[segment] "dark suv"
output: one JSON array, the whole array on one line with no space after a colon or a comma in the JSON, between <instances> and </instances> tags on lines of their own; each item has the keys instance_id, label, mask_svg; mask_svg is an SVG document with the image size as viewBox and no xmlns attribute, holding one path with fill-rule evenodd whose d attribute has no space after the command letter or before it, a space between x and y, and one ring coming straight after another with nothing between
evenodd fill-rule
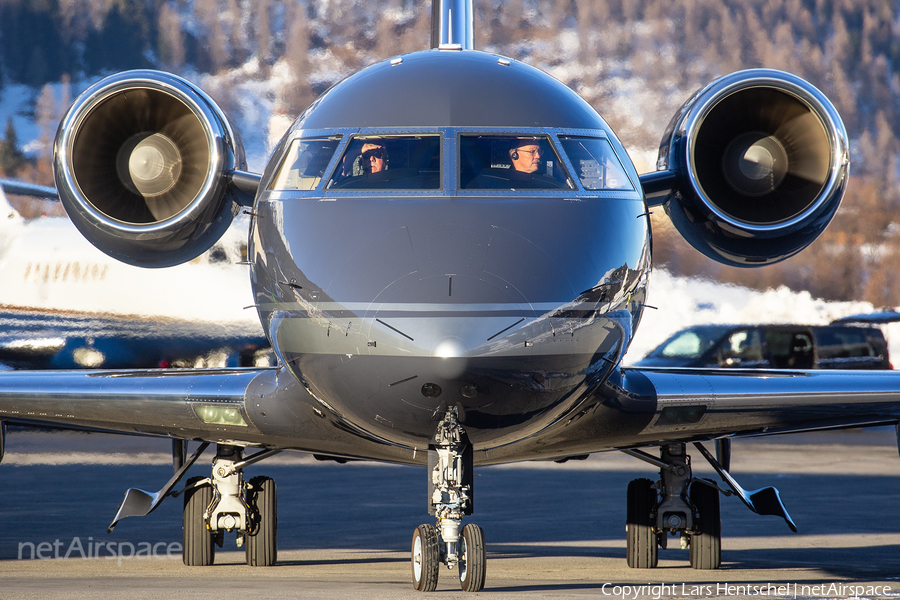
<instances>
[{"instance_id":1,"label":"dark suv","mask_svg":"<svg viewBox=\"0 0 900 600\"><path fill-rule=\"evenodd\" d=\"M679 331L649 353L635 366L644 367L718 367L796 369L891 369L886 341L881 330L873 327L837 325L821 326L789 325L700 325Z\"/></svg>"}]
</instances>

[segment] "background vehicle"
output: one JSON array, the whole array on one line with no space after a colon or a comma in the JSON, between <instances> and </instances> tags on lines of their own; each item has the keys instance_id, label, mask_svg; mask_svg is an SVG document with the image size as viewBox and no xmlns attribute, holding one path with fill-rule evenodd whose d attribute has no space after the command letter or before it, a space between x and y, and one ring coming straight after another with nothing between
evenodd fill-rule
<instances>
[{"instance_id":1,"label":"background vehicle","mask_svg":"<svg viewBox=\"0 0 900 600\"><path fill-rule=\"evenodd\" d=\"M700 325L679 331L649 353L636 365L642 367L722 367L796 369L892 369L885 337L879 328L839 325L819 326L795 325Z\"/></svg>"}]
</instances>

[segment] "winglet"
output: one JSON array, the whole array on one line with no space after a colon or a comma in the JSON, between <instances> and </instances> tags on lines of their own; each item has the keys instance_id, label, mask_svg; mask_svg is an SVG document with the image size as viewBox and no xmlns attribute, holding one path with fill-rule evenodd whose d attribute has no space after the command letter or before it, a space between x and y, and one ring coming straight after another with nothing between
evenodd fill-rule
<instances>
[{"instance_id":1,"label":"winglet","mask_svg":"<svg viewBox=\"0 0 900 600\"><path fill-rule=\"evenodd\" d=\"M772 486L748 492L741 487L732 476L728 473L702 444L695 442L695 446L739 498L754 512L761 515L772 515L782 517L793 532L798 532L797 528L781 500L778 490Z\"/></svg>"},{"instance_id":2,"label":"winglet","mask_svg":"<svg viewBox=\"0 0 900 600\"><path fill-rule=\"evenodd\" d=\"M193 454L163 487L160 491L153 493L134 488L127 490L124 498L113 520L106 531L110 534L121 519L132 516L145 516L154 510L170 493L173 488L208 446L210 442L203 442Z\"/></svg>"}]
</instances>

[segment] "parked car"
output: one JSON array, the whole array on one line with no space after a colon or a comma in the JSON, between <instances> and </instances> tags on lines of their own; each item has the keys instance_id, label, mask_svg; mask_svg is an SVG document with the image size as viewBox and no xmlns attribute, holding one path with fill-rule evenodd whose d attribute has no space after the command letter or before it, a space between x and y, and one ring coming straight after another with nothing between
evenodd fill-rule
<instances>
[{"instance_id":1,"label":"parked car","mask_svg":"<svg viewBox=\"0 0 900 600\"><path fill-rule=\"evenodd\" d=\"M839 325L818 326L796 325L699 325L679 331L649 353L635 366L646 367L714 367L800 369L892 369L886 341L881 330L875 327Z\"/></svg>"}]
</instances>

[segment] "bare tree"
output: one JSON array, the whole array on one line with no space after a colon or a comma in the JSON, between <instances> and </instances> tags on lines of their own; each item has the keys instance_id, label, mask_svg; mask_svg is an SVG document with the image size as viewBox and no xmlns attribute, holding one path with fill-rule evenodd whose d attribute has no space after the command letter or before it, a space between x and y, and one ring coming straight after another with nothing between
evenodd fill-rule
<instances>
[{"instance_id":1,"label":"bare tree","mask_svg":"<svg viewBox=\"0 0 900 600\"><path fill-rule=\"evenodd\" d=\"M177 70L184 66L185 57L184 34L182 29L181 20L176 10L170 4L166 3L161 6L158 19L159 43L158 41L160 59L167 68Z\"/></svg>"}]
</instances>

